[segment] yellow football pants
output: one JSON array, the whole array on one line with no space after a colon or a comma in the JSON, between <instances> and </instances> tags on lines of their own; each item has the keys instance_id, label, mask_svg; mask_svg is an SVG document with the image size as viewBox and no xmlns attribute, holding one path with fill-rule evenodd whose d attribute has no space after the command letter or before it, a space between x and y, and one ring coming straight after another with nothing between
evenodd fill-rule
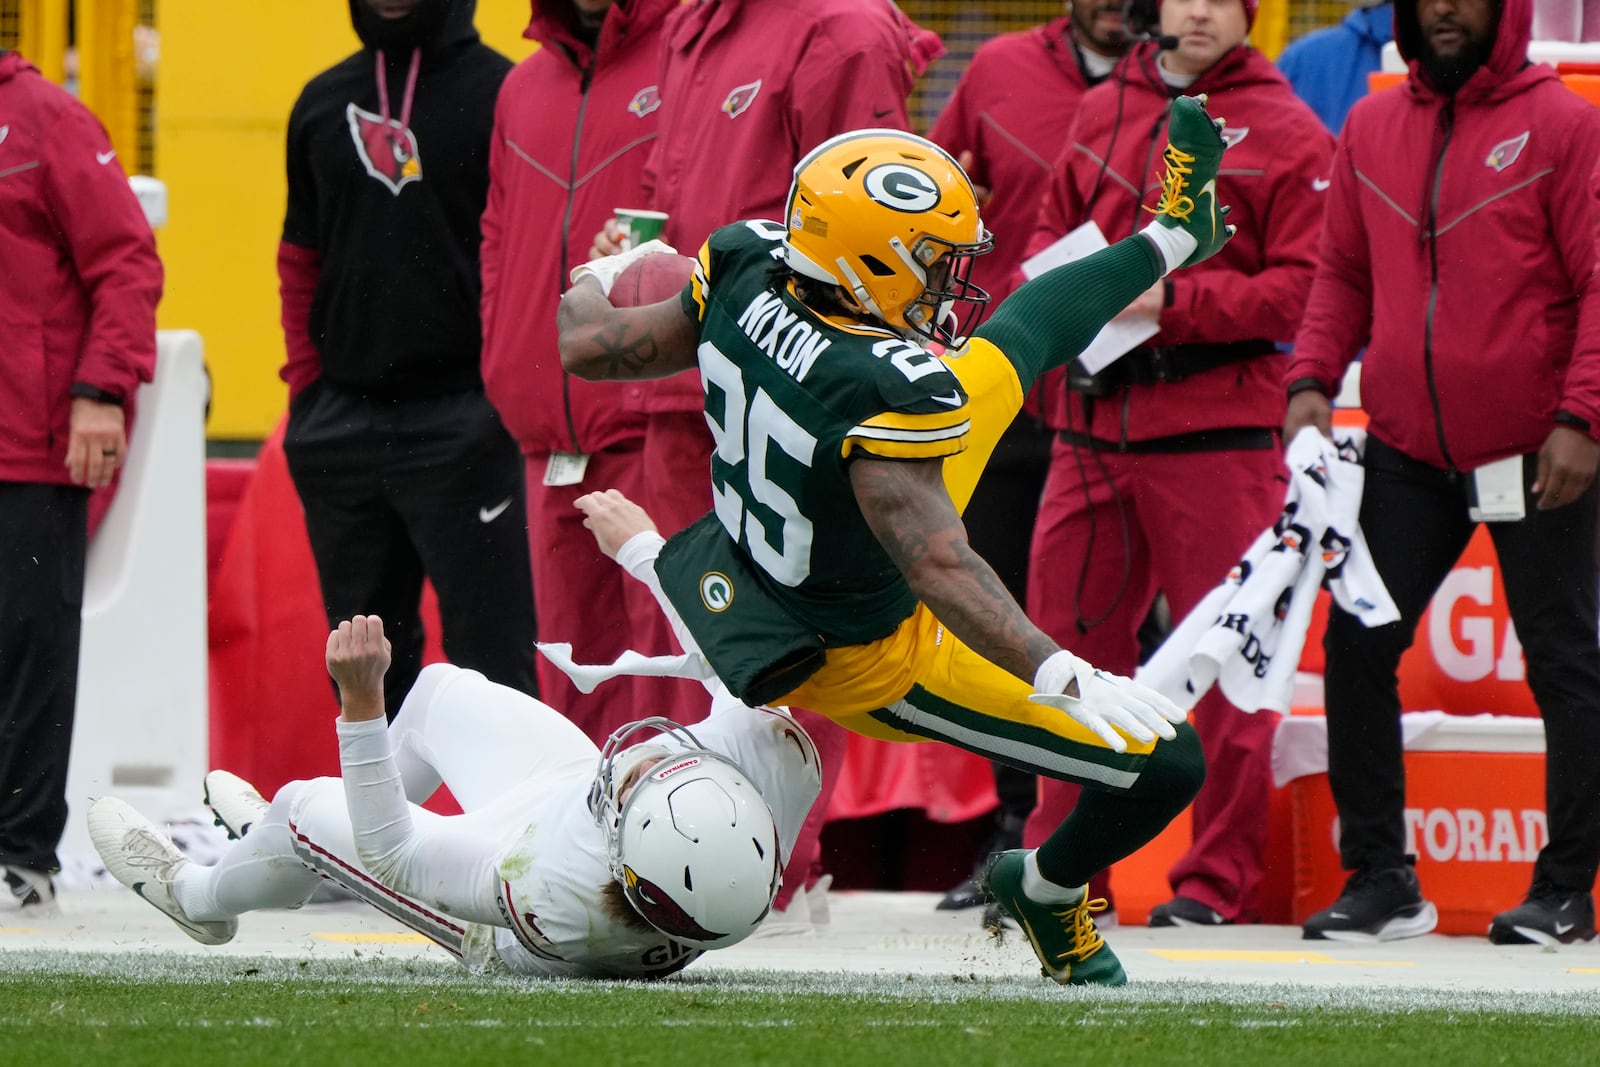
<instances>
[{"instance_id":1,"label":"yellow football pants","mask_svg":"<svg viewBox=\"0 0 1600 1067\"><path fill-rule=\"evenodd\" d=\"M1028 701L1032 685L989 662L947 631L925 605L920 605L891 635L869 644L827 649L824 667L777 703L809 708L856 732L881 739L905 741L938 740L1048 776L1116 788L1131 787L1154 744L1128 739L1128 751L1120 755L1062 711ZM1013 365L995 346L978 338L944 359L967 393L971 424L967 450L944 461L945 485L958 510L964 510L997 443L1021 407L1024 394Z\"/></svg>"}]
</instances>

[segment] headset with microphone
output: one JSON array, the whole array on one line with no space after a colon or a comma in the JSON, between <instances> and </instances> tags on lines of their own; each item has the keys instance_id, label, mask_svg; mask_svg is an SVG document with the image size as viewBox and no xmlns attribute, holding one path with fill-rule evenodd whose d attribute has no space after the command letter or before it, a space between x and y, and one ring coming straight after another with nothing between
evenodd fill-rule
<instances>
[{"instance_id":1,"label":"headset with microphone","mask_svg":"<svg viewBox=\"0 0 1600 1067\"><path fill-rule=\"evenodd\" d=\"M1181 42L1177 36L1160 33L1159 27L1160 21L1159 10L1160 0L1129 0L1124 6L1124 18L1128 33L1134 40L1154 40L1161 51L1169 51L1177 49Z\"/></svg>"}]
</instances>

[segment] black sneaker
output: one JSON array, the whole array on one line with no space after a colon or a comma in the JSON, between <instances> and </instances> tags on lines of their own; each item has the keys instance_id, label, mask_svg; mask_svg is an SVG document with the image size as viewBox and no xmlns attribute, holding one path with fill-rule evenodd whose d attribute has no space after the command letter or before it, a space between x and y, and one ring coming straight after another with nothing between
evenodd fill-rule
<instances>
[{"instance_id":1,"label":"black sneaker","mask_svg":"<svg viewBox=\"0 0 1600 1067\"><path fill-rule=\"evenodd\" d=\"M1196 900L1180 895L1151 909L1148 919L1148 927L1199 927L1231 924L1231 920L1225 919L1219 912Z\"/></svg>"},{"instance_id":2,"label":"black sneaker","mask_svg":"<svg viewBox=\"0 0 1600 1067\"><path fill-rule=\"evenodd\" d=\"M1591 892L1564 889L1547 882L1535 882L1523 904L1494 916L1487 935L1493 944L1532 944L1551 945L1593 941L1596 936L1594 901Z\"/></svg>"},{"instance_id":3,"label":"black sneaker","mask_svg":"<svg viewBox=\"0 0 1600 1067\"><path fill-rule=\"evenodd\" d=\"M935 906L937 910L962 910L993 903L993 898L983 891L976 876L970 876L947 891Z\"/></svg>"},{"instance_id":4,"label":"black sneaker","mask_svg":"<svg viewBox=\"0 0 1600 1067\"><path fill-rule=\"evenodd\" d=\"M19 908L42 911L53 910L55 903L55 892L52 879L47 873L20 867L5 866L3 880Z\"/></svg>"},{"instance_id":5,"label":"black sneaker","mask_svg":"<svg viewBox=\"0 0 1600 1067\"><path fill-rule=\"evenodd\" d=\"M1409 860L1404 867L1358 870L1350 876L1340 897L1328 908L1314 914L1303 925L1303 939L1325 939L1347 941L1387 941L1424 935L1434 930L1437 924L1437 913L1433 904L1423 899L1415 872Z\"/></svg>"},{"instance_id":6,"label":"black sneaker","mask_svg":"<svg viewBox=\"0 0 1600 1067\"><path fill-rule=\"evenodd\" d=\"M998 853L1021 848L1025 817L1001 811L996 826L985 843L970 875L949 890L935 906L937 910L963 910L995 904L994 897L983 888L982 877Z\"/></svg>"}]
</instances>

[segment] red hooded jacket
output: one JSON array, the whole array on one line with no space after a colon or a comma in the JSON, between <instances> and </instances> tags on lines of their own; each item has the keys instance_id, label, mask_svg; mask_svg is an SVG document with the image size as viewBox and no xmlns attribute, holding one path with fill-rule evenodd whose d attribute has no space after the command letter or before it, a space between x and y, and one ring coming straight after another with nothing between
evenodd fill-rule
<instances>
[{"instance_id":1,"label":"red hooded jacket","mask_svg":"<svg viewBox=\"0 0 1600 1067\"><path fill-rule=\"evenodd\" d=\"M1200 265L1171 274L1171 303L1161 312L1161 331L1149 343L1156 346L1292 340L1311 284L1333 138L1262 53L1243 46L1228 52L1184 93L1210 93L1209 112L1225 119L1228 147L1218 175L1218 201L1229 206L1238 233L1220 253ZM1083 96L1064 154L1058 159L1028 252L1036 252L1091 218L1112 243L1147 225L1159 192L1168 107L1176 94L1159 78L1154 43L1137 46L1110 77ZM1285 358L1274 354L1253 357L1190 375L1182 381L1126 386L1095 402L1086 427L1082 399L1055 391L1045 397L1047 420L1104 441L1144 441L1217 428L1281 426L1285 403L1280 381Z\"/></svg>"},{"instance_id":2,"label":"red hooded jacket","mask_svg":"<svg viewBox=\"0 0 1600 1067\"><path fill-rule=\"evenodd\" d=\"M996 237L993 250L973 262L972 275L998 305L1022 280L1017 271L1037 219L1039 202L1049 182L1052 164L1066 143L1066 135L1088 85L1071 40L1071 19L1064 16L1042 26L994 37L979 47L928 136L956 157L967 151L973 152L972 181L993 191L991 200L981 209L984 223Z\"/></svg>"},{"instance_id":3,"label":"red hooded jacket","mask_svg":"<svg viewBox=\"0 0 1600 1067\"><path fill-rule=\"evenodd\" d=\"M906 107L915 79L944 50L935 34L918 28L889 0L703 0L682 5L669 21L660 85L664 102L660 140L652 151L646 177L653 208L670 213L663 238L686 255L695 255L714 229L747 218L781 219L796 163L811 149L833 135L866 126L910 129ZM701 412L705 396L697 374L684 373L656 382L630 385L629 399L651 411Z\"/></svg>"},{"instance_id":4,"label":"red hooded jacket","mask_svg":"<svg viewBox=\"0 0 1600 1067\"><path fill-rule=\"evenodd\" d=\"M490 158L490 190L483 220L482 270L483 374L488 395L525 454L597 451L644 432L643 413L623 410L621 384L584 382L562 372L557 346L556 311L570 268L585 261L593 236L617 207L640 207L645 201L640 178L655 138L661 98L657 82L663 21L677 0L620 0L609 10L593 49L579 39L567 21L571 0L536 0L526 35L544 46L517 66L504 83L497 102Z\"/></svg>"},{"instance_id":5,"label":"red hooded jacket","mask_svg":"<svg viewBox=\"0 0 1600 1067\"><path fill-rule=\"evenodd\" d=\"M1485 65L1451 98L1435 92L1416 63L1420 34L1414 6L1396 5L1396 42L1411 66L1405 84L1358 101L1344 127L1335 162L1319 268L1295 354L1283 381L1315 378L1330 395L1363 343L1362 399L1373 433L1415 459L1443 469L1469 470L1503 456L1537 451L1563 409L1600 430L1600 284L1596 283L1595 191L1590 181L1600 150L1600 111L1561 85L1553 69L1527 63L1532 0L1504 0L1497 40Z\"/></svg>"},{"instance_id":6,"label":"red hooded jacket","mask_svg":"<svg viewBox=\"0 0 1600 1067\"><path fill-rule=\"evenodd\" d=\"M155 309L163 289L163 272L150 228L101 124L79 101L41 76L37 68L15 53L0 53L0 264L5 276L0 292L0 481L69 484L65 459L68 444L72 385L84 385L131 403L138 384L152 380L156 359Z\"/></svg>"}]
</instances>

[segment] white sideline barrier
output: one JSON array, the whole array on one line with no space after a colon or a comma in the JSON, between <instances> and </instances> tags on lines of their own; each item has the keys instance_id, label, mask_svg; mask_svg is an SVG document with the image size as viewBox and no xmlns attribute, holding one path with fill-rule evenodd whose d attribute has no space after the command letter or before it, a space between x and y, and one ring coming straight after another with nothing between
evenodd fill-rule
<instances>
[{"instance_id":1,"label":"white sideline barrier","mask_svg":"<svg viewBox=\"0 0 1600 1067\"><path fill-rule=\"evenodd\" d=\"M90 797L115 794L157 820L198 808L208 760L207 618L204 412L208 388L200 335L192 331L161 331L155 379L138 390L134 431L117 496L88 550L76 716L68 781L69 821L60 847L64 868L76 857L94 857L83 817Z\"/></svg>"}]
</instances>

